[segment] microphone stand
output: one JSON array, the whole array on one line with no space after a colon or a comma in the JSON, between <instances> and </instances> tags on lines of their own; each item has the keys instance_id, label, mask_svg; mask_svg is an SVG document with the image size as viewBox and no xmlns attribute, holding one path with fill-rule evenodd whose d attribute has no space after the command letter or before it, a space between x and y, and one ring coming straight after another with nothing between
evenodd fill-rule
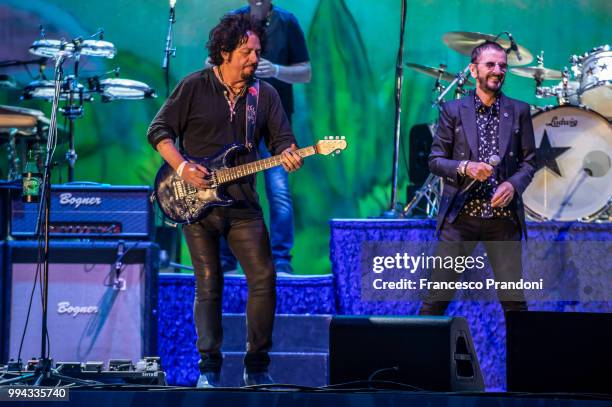
<instances>
[{"instance_id":1,"label":"microphone stand","mask_svg":"<svg viewBox=\"0 0 612 407\"><path fill-rule=\"evenodd\" d=\"M175 57L176 53L176 48L172 48L173 34L173 26L175 22L175 9L173 4L170 8L169 20L168 31L166 39L166 43L162 63L162 69L164 70L166 90L166 99L169 95L170 85L170 56Z\"/></svg>"},{"instance_id":2,"label":"microphone stand","mask_svg":"<svg viewBox=\"0 0 612 407\"><path fill-rule=\"evenodd\" d=\"M42 288L41 298L42 304L41 342L41 353L34 372L22 375L6 380L0 381L0 386L16 383L28 383L32 382L33 386L40 386L51 380L63 381L67 384L72 383L86 385L90 385L97 382L69 377L58 373L59 369L53 371L53 361L50 357L47 345L48 333L48 302L49 280L49 232L51 205L51 175L53 163L53 157L57 143L57 115L63 76L62 64L66 58L66 54L62 50L56 58L54 78L54 95L47 140L47 152L38 214L36 232L39 244L39 255L38 260L39 266L41 259L40 253L41 227L42 222L44 245L42 260L43 273L41 278ZM44 210L44 221L41 219Z\"/></svg>"},{"instance_id":3,"label":"microphone stand","mask_svg":"<svg viewBox=\"0 0 612 407\"><path fill-rule=\"evenodd\" d=\"M385 218L397 218L402 215L402 211L397 211L397 194L398 172L398 168L400 141L401 119L401 101L403 78L403 62L404 38L407 4L406 0L402 0L401 7L400 34L399 45L396 64L395 91L395 103L396 107L395 116L394 141L394 148L392 166L392 175L391 198L388 209L381 216Z\"/></svg>"}]
</instances>

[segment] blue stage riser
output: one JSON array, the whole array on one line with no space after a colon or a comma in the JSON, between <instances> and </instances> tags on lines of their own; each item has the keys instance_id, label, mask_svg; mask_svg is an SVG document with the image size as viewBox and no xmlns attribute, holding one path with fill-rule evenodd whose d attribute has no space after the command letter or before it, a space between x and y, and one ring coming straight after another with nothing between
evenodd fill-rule
<instances>
[{"instance_id":1,"label":"blue stage riser","mask_svg":"<svg viewBox=\"0 0 612 407\"><path fill-rule=\"evenodd\" d=\"M431 220L395 220L335 219L330 221L331 232L330 257L334 277L337 314L344 315L416 315L420 306L420 302L363 301L361 295L361 250L363 242L427 242L435 239L435 222ZM505 324L501 307L498 302L458 301L451 303L446 315L463 316L468 320L487 389L505 390L506 381L505 336ZM527 227L530 241L554 242L559 241L609 241L612 236L612 223L590 223L530 222ZM551 301L528 304L531 310L556 311L612 312L612 302L597 302L581 303L574 301ZM572 259L576 270L589 266L591 259L577 257ZM574 276L570 270L562 276L563 281L571 281ZM529 269L530 264L523 264L524 269Z\"/></svg>"}]
</instances>

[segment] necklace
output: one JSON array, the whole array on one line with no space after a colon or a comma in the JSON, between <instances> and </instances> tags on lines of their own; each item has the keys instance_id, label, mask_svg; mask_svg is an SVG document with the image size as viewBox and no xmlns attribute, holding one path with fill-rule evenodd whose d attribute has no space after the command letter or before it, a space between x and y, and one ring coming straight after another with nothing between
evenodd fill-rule
<instances>
[{"instance_id":1,"label":"necklace","mask_svg":"<svg viewBox=\"0 0 612 407\"><path fill-rule=\"evenodd\" d=\"M231 85L227 84L224 80L221 70L218 66L217 71L221 82L226 89L224 92L224 96L228 104L230 115L230 122L232 122L235 116L235 112L236 102L243 94L246 88L246 84L242 86L240 90L236 92ZM228 94L231 93L233 97L231 99Z\"/></svg>"},{"instance_id":2,"label":"necklace","mask_svg":"<svg viewBox=\"0 0 612 407\"><path fill-rule=\"evenodd\" d=\"M239 96L241 96L246 88L246 84L241 85L237 86L233 86L225 82L222 72L220 68L221 67L217 67L217 71L222 84L226 87L226 89L230 91L234 97Z\"/></svg>"}]
</instances>

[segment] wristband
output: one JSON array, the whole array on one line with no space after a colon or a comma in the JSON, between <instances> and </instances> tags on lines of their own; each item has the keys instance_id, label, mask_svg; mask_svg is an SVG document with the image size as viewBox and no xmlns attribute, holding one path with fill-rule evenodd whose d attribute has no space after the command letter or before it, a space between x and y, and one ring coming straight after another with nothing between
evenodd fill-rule
<instances>
[{"instance_id":1,"label":"wristband","mask_svg":"<svg viewBox=\"0 0 612 407\"><path fill-rule=\"evenodd\" d=\"M457 168L457 173L462 176L465 176L468 161L464 161L466 160L460 162Z\"/></svg>"},{"instance_id":2,"label":"wristband","mask_svg":"<svg viewBox=\"0 0 612 407\"><path fill-rule=\"evenodd\" d=\"M274 78L278 78L279 72L280 72L280 68L278 64L274 64L275 69Z\"/></svg>"},{"instance_id":3,"label":"wristband","mask_svg":"<svg viewBox=\"0 0 612 407\"><path fill-rule=\"evenodd\" d=\"M180 177L182 178L182 174L185 166L188 162L189 161L184 161L177 167L176 172L179 176Z\"/></svg>"}]
</instances>

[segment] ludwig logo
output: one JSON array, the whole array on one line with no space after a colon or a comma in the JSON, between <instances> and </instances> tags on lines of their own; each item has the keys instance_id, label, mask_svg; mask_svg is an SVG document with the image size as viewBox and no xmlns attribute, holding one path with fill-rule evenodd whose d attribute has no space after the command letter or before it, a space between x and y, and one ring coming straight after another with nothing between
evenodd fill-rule
<instances>
[{"instance_id":1,"label":"ludwig logo","mask_svg":"<svg viewBox=\"0 0 612 407\"><path fill-rule=\"evenodd\" d=\"M554 116L549 123L546 123L546 126L555 127L560 127L565 126L572 127L576 127L578 123L578 119L572 118L567 119L563 117L559 118L556 116Z\"/></svg>"},{"instance_id":2,"label":"ludwig logo","mask_svg":"<svg viewBox=\"0 0 612 407\"><path fill-rule=\"evenodd\" d=\"M61 193L59 201L60 205L65 205L74 206L75 209L82 205L92 206L95 205L99 205L103 202L101 197L73 197L71 193Z\"/></svg>"},{"instance_id":3,"label":"ludwig logo","mask_svg":"<svg viewBox=\"0 0 612 407\"><path fill-rule=\"evenodd\" d=\"M72 315L74 318L80 314L96 314L100 311L98 306L72 306L69 302L65 301L66 302L59 302L57 305L57 314L65 314Z\"/></svg>"}]
</instances>

